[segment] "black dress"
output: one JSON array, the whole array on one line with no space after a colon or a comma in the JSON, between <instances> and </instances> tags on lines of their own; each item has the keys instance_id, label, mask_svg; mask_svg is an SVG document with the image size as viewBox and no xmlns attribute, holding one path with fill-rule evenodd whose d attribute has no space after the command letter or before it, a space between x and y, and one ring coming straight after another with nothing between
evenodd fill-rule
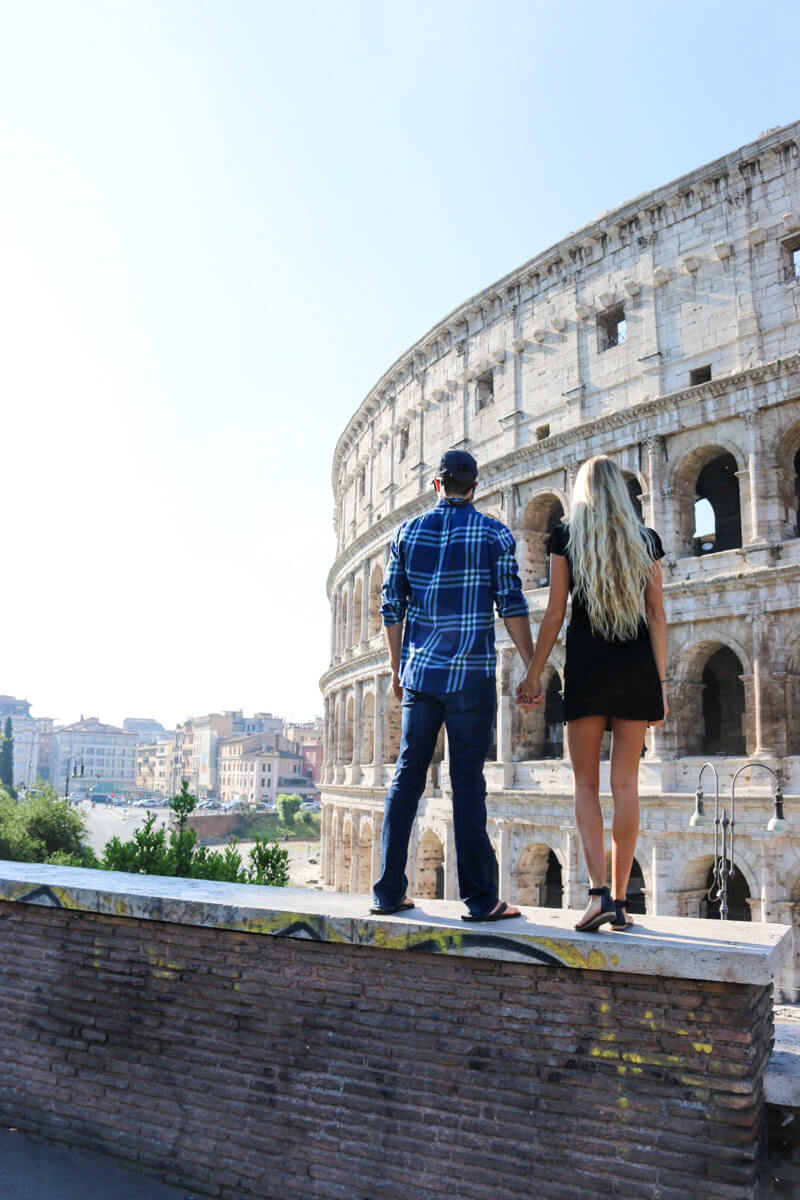
<instances>
[{"instance_id":1,"label":"black dress","mask_svg":"<svg viewBox=\"0 0 800 1200\"><path fill-rule=\"evenodd\" d=\"M593 632L585 606L574 593L574 581L568 546L568 525L559 525L550 534L547 552L565 557L569 567L572 610L566 636L566 659L564 677L564 722L588 716L602 716L633 720L660 721L663 717L663 696L646 621L642 618L636 636L628 640L606 640ZM658 533L642 525L642 534L655 561L665 556Z\"/></svg>"}]
</instances>

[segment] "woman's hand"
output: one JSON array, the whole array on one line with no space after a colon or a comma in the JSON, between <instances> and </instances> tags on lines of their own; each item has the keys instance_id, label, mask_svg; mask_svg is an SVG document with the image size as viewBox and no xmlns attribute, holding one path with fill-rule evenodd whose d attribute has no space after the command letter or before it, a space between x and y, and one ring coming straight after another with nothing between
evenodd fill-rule
<instances>
[{"instance_id":1,"label":"woman's hand","mask_svg":"<svg viewBox=\"0 0 800 1200\"><path fill-rule=\"evenodd\" d=\"M659 726L664 724L669 714L669 707L667 699L667 687L666 682L662 682L662 698L664 714L663 718L661 720L648 722L651 727Z\"/></svg>"},{"instance_id":2,"label":"woman's hand","mask_svg":"<svg viewBox=\"0 0 800 1200\"><path fill-rule=\"evenodd\" d=\"M544 702L544 695L538 674L533 674L529 672L518 685L515 694L515 701L521 709L536 709Z\"/></svg>"}]
</instances>

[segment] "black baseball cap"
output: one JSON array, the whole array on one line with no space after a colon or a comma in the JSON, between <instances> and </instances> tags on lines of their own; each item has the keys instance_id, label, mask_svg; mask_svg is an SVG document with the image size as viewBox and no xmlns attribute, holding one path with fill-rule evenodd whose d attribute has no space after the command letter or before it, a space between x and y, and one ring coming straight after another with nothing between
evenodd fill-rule
<instances>
[{"instance_id":1,"label":"black baseball cap","mask_svg":"<svg viewBox=\"0 0 800 1200\"><path fill-rule=\"evenodd\" d=\"M450 478L459 483L465 483L477 479L478 473L478 464L472 455L465 451L457 450L449 450L442 455L437 473L438 478Z\"/></svg>"}]
</instances>

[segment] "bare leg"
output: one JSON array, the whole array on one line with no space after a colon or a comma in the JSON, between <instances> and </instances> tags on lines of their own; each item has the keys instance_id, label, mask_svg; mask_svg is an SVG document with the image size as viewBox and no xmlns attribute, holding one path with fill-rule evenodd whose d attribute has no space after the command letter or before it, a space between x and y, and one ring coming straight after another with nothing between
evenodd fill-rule
<instances>
[{"instance_id":1,"label":"bare leg","mask_svg":"<svg viewBox=\"0 0 800 1200\"><path fill-rule=\"evenodd\" d=\"M591 886L601 887L606 885L606 869L602 812L599 801L599 769L602 740L607 722L606 718L592 716L567 722L567 734L574 779L575 817L582 844ZM590 897L590 901L579 923L600 911L601 903L599 897Z\"/></svg>"},{"instance_id":2,"label":"bare leg","mask_svg":"<svg viewBox=\"0 0 800 1200\"><path fill-rule=\"evenodd\" d=\"M612 830L612 891L614 898L621 899L625 897L635 851L639 828L638 774L647 723L643 721L613 719L610 776L614 807Z\"/></svg>"}]
</instances>

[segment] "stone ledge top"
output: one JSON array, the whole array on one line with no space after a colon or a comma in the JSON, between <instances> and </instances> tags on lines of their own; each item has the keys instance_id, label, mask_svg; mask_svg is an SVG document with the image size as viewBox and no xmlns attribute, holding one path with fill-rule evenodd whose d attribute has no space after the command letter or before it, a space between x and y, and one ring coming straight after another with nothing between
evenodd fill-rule
<instances>
[{"instance_id":1,"label":"stone ledge top","mask_svg":"<svg viewBox=\"0 0 800 1200\"><path fill-rule=\"evenodd\" d=\"M407 914L384 917L370 916L368 896L129 874L0 860L0 900L113 916L229 930L265 936L286 937L391 950L433 953L528 963L533 969L542 965L698 980L762 985L774 980L791 945L791 929L781 925L674 918L637 917L634 931L577 934L572 927L577 915L569 910L526 908L518 919L486 924L469 924L461 921L462 904L424 899Z\"/></svg>"}]
</instances>

